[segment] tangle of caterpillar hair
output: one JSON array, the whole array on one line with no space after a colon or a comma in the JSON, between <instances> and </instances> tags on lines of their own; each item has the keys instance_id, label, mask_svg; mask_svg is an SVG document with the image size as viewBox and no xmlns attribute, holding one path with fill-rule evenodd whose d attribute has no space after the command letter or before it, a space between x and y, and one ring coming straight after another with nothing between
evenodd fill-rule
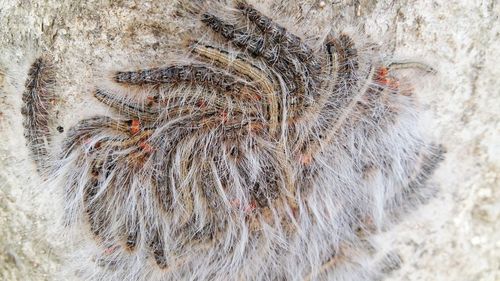
<instances>
[{"instance_id":1,"label":"tangle of caterpillar hair","mask_svg":"<svg viewBox=\"0 0 500 281\"><path fill-rule=\"evenodd\" d=\"M428 143L416 128L418 106L411 87L397 77L397 69L419 66L416 62L386 64L373 55L367 56L362 53L374 50L356 44L347 33L330 34L314 48L245 1L231 2L231 10L218 5L210 8L198 1L193 3L181 2L184 12L197 20L184 47L189 59L182 62L173 61L162 67L112 73L113 87L98 87L94 94L99 101L114 109L120 117L97 116L80 121L68 131L54 176L63 187L67 229L79 243L81 257L88 258L77 272L84 280L377 280L398 262L395 253L380 254L373 237L387 230L407 212L436 193L428 180L443 157L444 149L439 145ZM136 89L137 94L132 97L121 94L119 88ZM39 110L28 116L34 120L45 113Z\"/></svg>"}]
</instances>

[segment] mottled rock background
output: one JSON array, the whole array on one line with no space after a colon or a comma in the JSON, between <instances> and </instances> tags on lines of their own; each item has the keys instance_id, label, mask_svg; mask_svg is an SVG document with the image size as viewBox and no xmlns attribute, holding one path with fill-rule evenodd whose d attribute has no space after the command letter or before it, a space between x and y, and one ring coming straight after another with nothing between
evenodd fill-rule
<instances>
[{"instance_id":1,"label":"mottled rock background","mask_svg":"<svg viewBox=\"0 0 500 281\"><path fill-rule=\"evenodd\" d=\"M320 9L320 1L283 1L286 12L293 13L306 10L322 26L354 22L360 29L360 36L369 36L378 43L385 43L385 50L394 50L396 58L413 58L421 60L437 68L440 74L426 80L429 85L427 92L418 93L431 116L429 131L448 148L447 158L435 176L442 189L437 198L414 214L399 226L395 243L404 261L402 268L391 276L391 280L500 280L500 4L495 0L357 0L325 1L326 6ZM0 280L60 280L61 260L65 248L54 232L59 212L55 190L42 185L28 156L23 137L20 111L22 90L28 66L38 54L50 52L57 68L58 82L56 89L61 98L57 105L58 124L68 129L75 121L103 109L90 97L94 81L100 80L103 66L135 64L145 66L161 63L178 37L180 28L175 22L170 1L145 1L119 0L115 1L45 0L0 0Z\"/></svg>"}]
</instances>

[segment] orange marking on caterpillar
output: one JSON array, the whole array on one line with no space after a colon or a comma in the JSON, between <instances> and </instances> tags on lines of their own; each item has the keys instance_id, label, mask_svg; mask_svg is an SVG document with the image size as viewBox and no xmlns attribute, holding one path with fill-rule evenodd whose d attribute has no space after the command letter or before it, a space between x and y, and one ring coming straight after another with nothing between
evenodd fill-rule
<instances>
[{"instance_id":1,"label":"orange marking on caterpillar","mask_svg":"<svg viewBox=\"0 0 500 281\"><path fill-rule=\"evenodd\" d=\"M301 154L299 157L299 159L300 163L304 165L308 165L312 163L313 159L313 157L309 154Z\"/></svg>"},{"instance_id":2,"label":"orange marking on caterpillar","mask_svg":"<svg viewBox=\"0 0 500 281\"><path fill-rule=\"evenodd\" d=\"M140 131L141 124L139 120L138 119L134 119L131 121L130 130L131 134L135 135L136 134Z\"/></svg>"},{"instance_id":3,"label":"orange marking on caterpillar","mask_svg":"<svg viewBox=\"0 0 500 281\"><path fill-rule=\"evenodd\" d=\"M200 108L205 108L206 106L206 102L203 100L199 100L198 102L197 100L196 106Z\"/></svg>"},{"instance_id":4,"label":"orange marking on caterpillar","mask_svg":"<svg viewBox=\"0 0 500 281\"><path fill-rule=\"evenodd\" d=\"M228 120L228 113L226 111L222 111L220 115L221 115L221 117L222 123L226 123Z\"/></svg>"},{"instance_id":5,"label":"orange marking on caterpillar","mask_svg":"<svg viewBox=\"0 0 500 281\"><path fill-rule=\"evenodd\" d=\"M240 206L240 204L241 204L239 199L234 199L230 201L231 206L234 208L236 208Z\"/></svg>"},{"instance_id":6,"label":"orange marking on caterpillar","mask_svg":"<svg viewBox=\"0 0 500 281\"><path fill-rule=\"evenodd\" d=\"M395 79L390 79L389 81L389 85L388 85L391 89L396 90L400 88L400 84L399 80Z\"/></svg>"},{"instance_id":7,"label":"orange marking on caterpillar","mask_svg":"<svg viewBox=\"0 0 500 281\"><path fill-rule=\"evenodd\" d=\"M249 204L245 205L243 205L239 199L234 199L230 201L230 203L233 208L243 210L245 214L249 214L255 210L257 206L255 201L251 201Z\"/></svg>"},{"instance_id":8,"label":"orange marking on caterpillar","mask_svg":"<svg viewBox=\"0 0 500 281\"><path fill-rule=\"evenodd\" d=\"M245 207L244 210L245 213L248 214L252 213L256 208L257 206L256 207L256 203L257 202L253 201Z\"/></svg>"},{"instance_id":9,"label":"orange marking on caterpillar","mask_svg":"<svg viewBox=\"0 0 500 281\"><path fill-rule=\"evenodd\" d=\"M150 153L154 151L154 147L150 145L147 141L141 141L139 144L139 146L142 150L143 151L147 153Z\"/></svg>"},{"instance_id":10,"label":"orange marking on caterpillar","mask_svg":"<svg viewBox=\"0 0 500 281\"><path fill-rule=\"evenodd\" d=\"M93 147L91 145L93 141L91 138L85 138L85 141L84 139L83 143L86 148L97 149L99 149L101 146L101 141L96 142Z\"/></svg>"},{"instance_id":11,"label":"orange marking on caterpillar","mask_svg":"<svg viewBox=\"0 0 500 281\"><path fill-rule=\"evenodd\" d=\"M121 246L117 245L113 245L115 246L111 246L107 248L106 249L104 252L107 256L108 255L112 254Z\"/></svg>"},{"instance_id":12,"label":"orange marking on caterpillar","mask_svg":"<svg viewBox=\"0 0 500 281\"><path fill-rule=\"evenodd\" d=\"M264 128L264 127L261 123L253 122L249 122L248 125L248 130L252 133L257 133L255 134L261 133Z\"/></svg>"},{"instance_id":13,"label":"orange marking on caterpillar","mask_svg":"<svg viewBox=\"0 0 500 281\"><path fill-rule=\"evenodd\" d=\"M388 77L389 71L390 70L386 67L382 67L377 70L377 75L375 80L380 84L383 85L388 85L389 81Z\"/></svg>"},{"instance_id":14,"label":"orange marking on caterpillar","mask_svg":"<svg viewBox=\"0 0 500 281\"><path fill-rule=\"evenodd\" d=\"M299 209L296 207L291 207L292 212L293 216L295 219L299 218Z\"/></svg>"},{"instance_id":15,"label":"orange marking on caterpillar","mask_svg":"<svg viewBox=\"0 0 500 281\"><path fill-rule=\"evenodd\" d=\"M154 96L148 96L147 99L147 104L148 106L152 106L153 104L157 102L157 98Z\"/></svg>"},{"instance_id":16,"label":"orange marking on caterpillar","mask_svg":"<svg viewBox=\"0 0 500 281\"><path fill-rule=\"evenodd\" d=\"M386 67L382 67L377 70L375 81L379 84L383 86L386 86L393 90L395 90L399 89L400 85L399 80L393 77L389 76L389 69Z\"/></svg>"}]
</instances>

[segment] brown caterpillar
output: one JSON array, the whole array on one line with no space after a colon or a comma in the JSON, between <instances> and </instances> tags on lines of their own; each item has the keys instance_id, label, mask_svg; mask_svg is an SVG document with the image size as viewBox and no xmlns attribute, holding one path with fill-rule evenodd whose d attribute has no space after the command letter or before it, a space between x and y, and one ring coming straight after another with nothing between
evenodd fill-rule
<instances>
[{"instance_id":1,"label":"brown caterpillar","mask_svg":"<svg viewBox=\"0 0 500 281\"><path fill-rule=\"evenodd\" d=\"M97 87L93 95L121 117L97 116L80 121L67 132L54 174L65 193L66 228L79 237L76 247L84 253L88 261L77 268L81 278L91 280L377 280L397 265L394 252L381 253L374 237L386 232L408 212L434 195L436 189L428 181L445 153L443 148L428 141L418 129L418 105L411 87L397 75L399 69L423 66L417 63L401 62L386 63L376 55L366 57L367 43L355 42L347 32L332 32L314 42L294 34L246 1L228 1L229 9L218 3L212 7L202 2L179 2L194 23L188 43L180 46L188 59L179 59L157 68L113 72L111 87ZM133 86L135 94L130 96L121 89Z\"/></svg>"}]
</instances>

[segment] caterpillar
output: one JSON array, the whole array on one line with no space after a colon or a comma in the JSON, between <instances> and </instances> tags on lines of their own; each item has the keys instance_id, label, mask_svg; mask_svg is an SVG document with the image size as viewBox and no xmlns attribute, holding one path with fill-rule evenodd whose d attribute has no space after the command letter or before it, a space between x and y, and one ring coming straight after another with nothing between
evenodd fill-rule
<instances>
[{"instance_id":1,"label":"caterpillar","mask_svg":"<svg viewBox=\"0 0 500 281\"><path fill-rule=\"evenodd\" d=\"M51 118L50 116L55 97L53 90L55 80L53 67L47 58L41 57L34 61L29 70L27 80L25 84L25 90L22 95L23 105L21 112L24 117L23 125L24 127L24 135L26 139L33 158L39 172L45 172L48 164L47 162L50 158L48 151L51 139L49 123Z\"/></svg>"}]
</instances>

